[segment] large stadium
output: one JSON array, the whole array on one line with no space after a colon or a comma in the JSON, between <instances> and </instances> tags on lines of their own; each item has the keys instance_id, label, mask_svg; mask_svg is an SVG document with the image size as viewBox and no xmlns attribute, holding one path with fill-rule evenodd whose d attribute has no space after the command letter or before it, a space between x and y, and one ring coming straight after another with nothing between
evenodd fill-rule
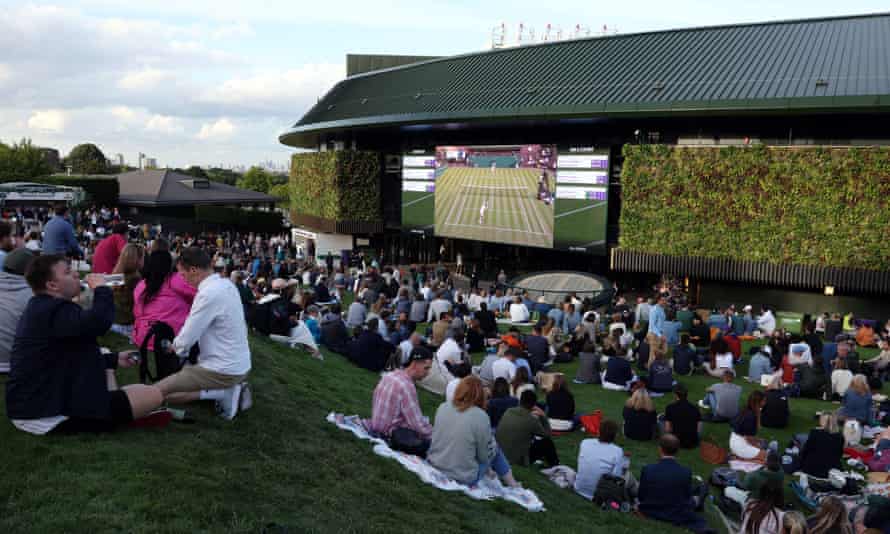
<instances>
[{"instance_id":1,"label":"large stadium","mask_svg":"<svg viewBox=\"0 0 890 534\"><path fill-rule=\"evenodd\" d=\"M342 216L339 225L398 263L453 261L458 254L482 271L508 263L514 270L575 269L634 281L659 272L687 276L702 302L732 301L758 291L793 287L788 307L812 306L890 293L890 256L864 237L890 231L890 221L880 198L888 183L885 121L890 113L889 51L869 43L890 41L890 14L879 14L683 29L562 41L420 61L369 72L355 72L335 86L279 140L294 147L368 154L379 161L380 224L372 225ZM294 215L296 224L311 226L325 218L312 210ZM837 210L837 199L853 199L845 210Z\"/></svg>"}]
</instances>

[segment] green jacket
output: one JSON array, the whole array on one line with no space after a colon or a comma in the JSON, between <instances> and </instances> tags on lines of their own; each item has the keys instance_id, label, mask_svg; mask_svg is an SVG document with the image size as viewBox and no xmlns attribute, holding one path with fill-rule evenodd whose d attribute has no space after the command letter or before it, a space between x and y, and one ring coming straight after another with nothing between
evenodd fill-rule
<instances>
[{"instance_id":1,"label":"green jacket","mask_svg":"<svg viewBox=\"0 0 890 534\"><path fill-rule=\"evenodd\" d=\"M761 487L771 480L777 481L780 486L784 484L784 471L774 472L764 468L751 473L745 476L739 485L740 488L750 492L750 498L757 500Z\"/></svg>"},{"instance_id":2,"label":"green jacket","mask_svg":"<svg viewBox=\"0 0 890 534\"><path fill-rule=\"evenodd\" d=\"M497 442L510 464L527 465L530 445L534 436L550 436L549 420L545 417L535 417L528 409L519 406L506 410L498 425L496 435Z\"/></svg>"}]
</instances>

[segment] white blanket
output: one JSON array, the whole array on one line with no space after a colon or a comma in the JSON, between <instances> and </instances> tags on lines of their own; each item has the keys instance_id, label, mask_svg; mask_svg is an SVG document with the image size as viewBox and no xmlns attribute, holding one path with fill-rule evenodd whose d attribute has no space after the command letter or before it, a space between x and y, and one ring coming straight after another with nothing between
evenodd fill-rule
<instances>
[{"instance_id":1,"label":"white blanket","mask_svg":"<svg viewBox=\"0 0 890 534\"><path fill-rule=\"evenodd\" d=\"M360 439L370 441L374 444L373 450L375 454L395 460L408 470L413 472L424 482L446 491L460 491L474 499L481 500L490 500L498 498L513 502L532 512L544 511L544 506L533 491L522 488L512 488L502 485L497 477L491 478L486 477L474 486L460 484L442 473L424 460L416 456L392 450L384 440L372 437L366 429L360 418L356 415L350 416L332 412L325 419L340 428L351 432Z\"/></svg>"},{"instance_id":2,"label":"white blanket","mask_svg":"<svg viewBox=\"0 0 890 534\"><path fill-rule=\"evenodd\" d=\"M318 351L318 348L310 331L303 321L299 321L297 325L292 328L289 336L283 336L272 334L269 338L281 343L288 344L292 349L298 345L304 345L308 347L313 351Z\"/></svg>"}]
</instances>

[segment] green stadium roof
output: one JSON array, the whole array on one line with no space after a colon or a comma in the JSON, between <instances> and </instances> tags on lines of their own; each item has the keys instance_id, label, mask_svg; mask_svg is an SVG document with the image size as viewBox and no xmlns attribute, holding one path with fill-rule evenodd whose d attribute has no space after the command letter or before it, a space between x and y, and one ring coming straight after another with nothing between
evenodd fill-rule
<instances>
[{"instance_id":1,"label":"green stadium roof","mask_svg":"<svg viewBox=\"0 0 890 534\"><path fill-rule=\"evenodd\" d=\"M557 119L562 118L720 113L799 112L826 110L890 110L890 14L868 15L720 26L619 35L533 45L450 57L352 76L338 83L289 130L278 139L291 146L313 146L319 133L359 127L500 119Z\"/></svg>"}]
</instances>

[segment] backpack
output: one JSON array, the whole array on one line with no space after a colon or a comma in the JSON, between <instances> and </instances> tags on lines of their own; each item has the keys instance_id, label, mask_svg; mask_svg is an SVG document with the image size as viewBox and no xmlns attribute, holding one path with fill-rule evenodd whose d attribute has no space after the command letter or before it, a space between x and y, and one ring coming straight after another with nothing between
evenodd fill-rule
<instances>
[{"instance_id":1,"label":"backpack","mask_svg":"<svg viewBox=\"0 0 890 534\"><path fill-rule=\"evenodd\" d=\"M601 506L604 510L613 509L630 509L626 506L622 508L622 505L630 502L630 498L623 478L607 474L601 476L592 499L594 503Z\"/></svg>"},{"instance_id":2,"label":"backpack","mask_svg":"<svg viewBox=\"0 0 890 534\"><path fill-rule=\"evenodd\" d=\"M739 481L738 478L738 473L730 468L726 467L718 467L713 470L709 479L710 485L721 489L731 486L737 486Z\"/></svg>"},{"instance_id":3,"label":"backpack","mask_svg":"<svg viewBox=\"0 0 890 534\"><path fill-rule=\"evenodd\" d=\"M261 301L255 305L250 321L250 326L263 335L268 335L272 334L284 336L288 336L290 332L290 324L287 301L280 297L269 300Z\"/></svg>"},{"instance_id":4,"label":"backpack","mask_svg":"<svg viewBox=\"0 0 890 534\"><path fill-rule=\"evenodd\" d=\"M175 332L170 325L162 321L156 321L150 327L139 349L140 359L140 365L139 370L140 382L148 384L150 380L153 384L170 375L174 374L180 370L184 364L184 360L174 353L165 350L172 342L175 337ZM155 372L153 376L149 369L148 343L154 338ZM197 343L191 350L187 360L192 364L197 363L198 347Z\"/></svg>"}]
</instances>

